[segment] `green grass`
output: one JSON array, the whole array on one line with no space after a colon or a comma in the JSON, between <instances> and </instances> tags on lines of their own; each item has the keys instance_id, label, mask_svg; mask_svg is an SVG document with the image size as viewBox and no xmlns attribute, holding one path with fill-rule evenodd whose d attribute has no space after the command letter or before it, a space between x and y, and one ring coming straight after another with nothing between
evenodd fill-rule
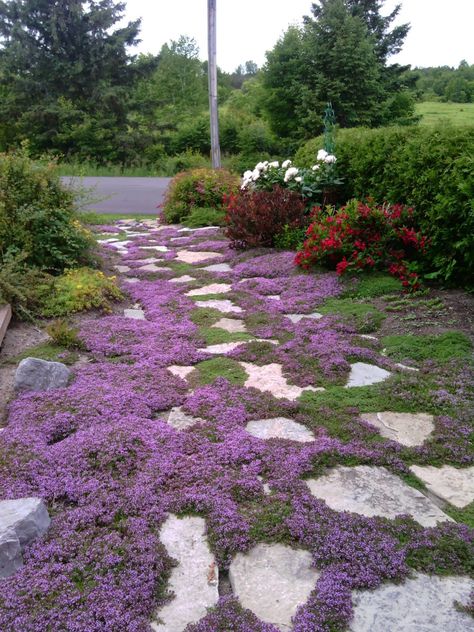
<instances>
[{"instance_id":1,"label":"green grass","mask_svg":"<svg viewBox=\"0 0 474 632\"><path fill-rule=\"evenodd\" d=\"M362 275L358 278L356 283L349 285L343 294L343 298L356 298L363 299L379 297L401 292L402 288L401 282L388 274L380 273L372 273L374 274Z\"/></svg>"},{"instance_id":2,"label":"green grass","mask_svg":"<svg viewBox=\"0 0 474 632\"><path fill-rule=\"evenodd\" d=\"M223 329L214 327L201 327L199 330L199 334L204 340L207 345L221 344L226 343L243 341L243 342L251 340L253 337L247 333L241 332L237 332L231 333Z\"/></svg>"},{"instance_id":3,"label":"green grass","mask_svg":"<svg viewBox=\"0 0 474 632\"><path fill-rule=\"evenodd\" d=\"M138 220L143 219L154 219L155 215L139 214L101 214L93 212L79 212L79 219L83 224L90 225L108 225L113 223L118 220L125 219L134 219Z\"/></svg>"},{"instance_id":4,"label":"green grass","mask_svg":"<svg viewBox=\"0 0 474 632\"><path fill-rule=\"evenodd\" d=\"M444 122L449 122L455 125L474 125L474 103L469 103L465 104L457 103L426 102L416 104L416 114L422 116L420 123L423 125L435 125Z\"/></svg>"},{"instance_id":5,"label":"green grass","mask_svg":"<svg viewBox=\"0 0 474 632\"><path fill-rule=\"evenodd\" d=\"M473 502L461 509L450 505L445 507L444 511L457 522L465 523L470 527L474 529L474 502Z\"/></svg>"},{"instance_id":6,"label":"green grass","mask_svg":"<svg viewBox=\"0 0 474 632\"><path fill-rule=\"evenodd\" d=\"M319 310L323 314L335 314L339 316L344 320L355 326L359 333L370 333L376 331L382 323L385 317L383 313L378 310L371 304L358 302L351 299L328 299L325 303Z\"/></svg>"},{"instance_id":7,"label":"green grass","mask_svg":"<svg viewBox=\"0 0 474 632\"><path fill-rule=\"evenodd\" d=\"M461 359L468 358L472 353L472 345L467 336L460 332L453 331L438 335L394 335L384 337L380 342L385 349L388 356L398 361L402 361L408 359L418 362L422 362L430 359L440 363L448 362L453 359Z\"/></svg>"},{"instance_id":8,"label":"green grass","mask_svg":"<svg viewBox=\"0 0 474 632\"><path fill-rule=\"evenodd\" d=\"M190 316L191 321L195 324L199 326L205 327L209 327L215 323L222 318L222 313L218 310L211 308L196 308L191 311Z\"/></svg>"},{"instance_id":9,"label":"green grass","mask_svg":"<svg viewBox=\"0 0 474 632\"><path fill-rule=\"evenodd\" d=\"M24 359L30 357L42 359L48 361L52 361L61 362L68 365L74 364L78 359L79 357L77 352L68 350L64 347L48 342L46 342L31 348L30 348L15 356L9 357L1 361L0 365L16 365Z\"/></svg>"},{"instance_id":10,"label":"green grass","mask_svg":"<svg viewBox=\"0 0 474 632\"><path fill-rule=\"evenodd\" d=\"M243 385L247 378L245 371L236 361L224 357L220 357L204 361L195 366L195 371L187 378L193 387L208 385L213 383L217 378L222 377L226 379L231 383L235 385Z\"/></svg>"}]
</instances>

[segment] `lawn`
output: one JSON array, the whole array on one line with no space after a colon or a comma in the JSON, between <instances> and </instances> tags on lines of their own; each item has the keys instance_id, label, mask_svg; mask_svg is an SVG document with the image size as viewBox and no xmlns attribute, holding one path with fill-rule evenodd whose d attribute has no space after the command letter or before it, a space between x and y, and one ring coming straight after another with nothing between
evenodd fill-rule
<instances>
[{"instance_id":1,"label":"lawn","mask_svg":"<svg viewBox=\"0 0 474 632\"><path fill-rule=\"evenodd\" d=\"M421 124L427 125L431 125L444 122L449 122L455 125L461 125L474 124L474 103L453 103L431 102L424 102L416 104L416 113L422 116Z\"/></svg>"}]
</instances>

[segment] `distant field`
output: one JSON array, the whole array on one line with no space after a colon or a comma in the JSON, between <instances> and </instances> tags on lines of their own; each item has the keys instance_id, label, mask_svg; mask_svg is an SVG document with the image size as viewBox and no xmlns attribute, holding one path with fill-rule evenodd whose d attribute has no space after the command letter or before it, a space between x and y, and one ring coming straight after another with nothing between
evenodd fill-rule
<instances>
[{"instance_id":1,"label":"distant field","mask_svg":"<svg viewBox=\"0 0 474 632\"><path fill-rule=\"evenodd\" d=\"M416 104L416 110L417 114L422 115L421 124L430 125L445 121L450 121L453 125L474 124L474 103L468 103L466 104L456 103L424 102Z\"/></svg>"}]
</instances>

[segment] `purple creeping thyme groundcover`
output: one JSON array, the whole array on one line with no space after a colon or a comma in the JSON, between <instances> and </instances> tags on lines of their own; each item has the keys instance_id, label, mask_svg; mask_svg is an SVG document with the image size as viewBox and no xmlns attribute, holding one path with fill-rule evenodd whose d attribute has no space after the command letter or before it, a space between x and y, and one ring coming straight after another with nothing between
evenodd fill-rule
<instances>
[{"instance_id":1,"label":"purple creeping thyme groundcover","mask_svg":"<svg viewBox=\"0 0 474 632\"><path fill-rule=\"evenodd\" d=\"M159 529L169 513L194 513L206 518L209 542L221 569L228 568L233 556L260 542L284 542L309 550L320 576L309 599L294 615L294 632L334 632L346 630L352 615L351 592L405 579L412 568L431 573L463 575L473 571L474 532L466 526L452 521L426 529L406 515L393 520L334 511L311 495L303 478L318 476L326 466L366 464L384 466L409 481L408 466L413 463L465 465L473 464L470 421L472 376L467 366L424 364L419 373L400 371L373 341L361 338L351 326L331 316L292 323L284 314L312 314L327 298L339 296L342 289L334 273L306 274L295 269L293 253L264 251L240 253L230 250L218 230L180 232L175 228L151 231L137 221L128 247L120 249L120 263L132 268L123 278L123 287L145 311L146 320L131 320L119 315L92 317L82 324L80 334L91 360L76 370L70 387L50 392L20 395L11 405L8 425L0 436L0 497L40 496L46 500L53 523L46 536L26 549L24 568L2 583L0 594L0 630L14 632L148 632L150 619L166 598L166 583L173 564L159 540ZM364 387L368 403L373 392L381 401L415 410L429 408L435 415L435 432L423 446L408 448L380 436L359 417L359 408L349 402L336 410L326 398L319 405L315 396L291 402L220 377L191 391L187 382L166 370L173 365L197 365L211 358L194 314L199 313L188 289L216 282L232 283L231 293L221 296L240 306L250 335L279 341L278 345L250 342L227 354L229 360L282 365L285 376L294 384L321 386L341 397L352 361L370 362L393 372L391 379L376 387ZM190 632L274 632L278 629L243 609L235 598L226 595L204 619L188 628ZM257 439L244 430L248 421L283 416L309 426L316 437L312 443ZM229 262L232 272L203 272L206 261L192 268L195 283L175 284L168 279L190 272L175 260L178 249L218 253L222 256L206 263ZM205 421L181 432L166 424L162 414L177 406ZM155 256L169 272L145 273L137 262ZM264 495L263 480L270 485L272 494ZM125 283L127 276L140 278L139 283ZM168 246L164 253L147 246ZM111 253L117 250L111 244L103 246Z\"/></svg>"}]
</instances>

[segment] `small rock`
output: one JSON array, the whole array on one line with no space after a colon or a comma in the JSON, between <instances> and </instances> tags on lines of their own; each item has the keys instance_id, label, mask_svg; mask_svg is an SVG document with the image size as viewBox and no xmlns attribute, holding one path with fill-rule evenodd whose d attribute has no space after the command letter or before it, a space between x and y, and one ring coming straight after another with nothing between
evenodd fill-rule
<instances>
[{"instance_id":1,"label":"small rock","mask_svg":"<svg viewBox=\"0 0 474 632\"><path fill-rule=\"evenodd\" d=\"M362 465L353 467L339 466L331 470L327 474L315 479L307 479L306 483L314 496L325 501L330 508L336 511L349 511L370 517L379 516L392 519L401 514L409 514L424 527L430 527L435 526L440 522L453 520L445 514L430 500L419 491L407 485L398 477L383 467Z\"/></svg>"},{"instance_id":2,"label":"small rock","mask_svg":"<svg viewBox=\"0 0 474 632\"><path fill-rule=\"evenodd\" d=\"M125 265L114 265L114 268L120 273L125 273L129 271L130 271L130 267Z\"/></svg>"},{"instance_id":3,"label":"small rock","mask_svg":"<svg viewBox=\"0 0 474 632\"><path fill-rule=\"evenodd\" d=\"M382 436L395 441L399 443L410 447L420 445L427 439L434 429L433 416L425 413L419 413L415 414L409 413L378 412L376 413L367 413L361 414L361 418L378 428Z\"/></svg>"},{"instance_id":4,"label":"small rock","mask_svg":"<svg viewBox=\"0 0 474 632\"><path fill-rule=\"evenodd\" d=\"M11 530L15 533L19 540L22 547L29 543L46 532L51 522L44 502L40 498L30 497L17 499L0 501L0 532Z\"/></svg>"},{"instance_id":5,"label":"small rock","mask_svg":"<svg viewBox=\"0 0 474 632\"><path fill-rule=\"evenodd\" d=\"M217 355L225 354L231 351L244 344L245 344L245 341L240 341L238 342L233 342L225 343L210 345L204 348L199 349L199 351Z\"/></svg>"},{"instance_id":6,"label":"small rock","mask_svg":"<svg viewBox=\"0 0 474 632\"><path fill-rule=\"evenodd\" d=\"M302 393L309 390L320 390L313 387L302 388L295 385L289 385L282 373L282 365L274 363L266 365L260 366L251 363L239 362L247 373L248 378L245 383L245 387L253 387L263 392L270 392L275 398L285 398L290 400L294 400L301 396Z\"/></svg>"},{"instance_id":7,"label":"small rock","mask_svg":"<svg viewBox=\"0 0 474 632\"><path fill-rule=\"evenodd\" d=\"M177 283L187 283L195 280L195 278L189 275L182 275L184 276L176 277L170 279L170 282Z\"/></svg>"},{"instance_id":8,"label":"small rock","mask_svg":"<svg viewBox=\"0 0 474 632\"><path fill-rule=\"evenodd\" d=\"M277 301L281 301L281 296L279 295L267 295L266 298Z\"/></svg>"},{"instance_id":9,"label":"small rock","mask_svg":"<svg viewBox=\"0 0 474 632\"><path fill-rule=\"evenodd\" d=\"M168 585L169 590L174 595L170 601L156 613L155 619L150 625L155 632L183 632L189 624L197 622L206 615L207 609L216 605L219 599L218 588L218 567L209 547L206 536L206 524L204 518L194 517L179 518L171 514L161 528L160 538L169 555L177 561L178 565L172 570Z\"/></svg>"},{"instance_id":10,"label":"small rock","mask_svg":"<svg viewBox=\"0 0 474 632\"><path fill-rule=\"evenodd\" d=\"M141 246L140 249L145 250L154 250L157 252L168 252L169 248L163 245L159 245L157 246Z\"/></svg>"},{"instance_id":11,"label":"small rock","mask_svg":"<svg viewBox=\"0 0 474 632\"><path fill-rule=\"evenodd\" d=\"M203 251L195 251L181 250L177 252L176 259L183 262L191 264L200 262L215 258L223 256L219 253Z\"/></svg>"},{"instance_id":12,"label":"small rock","mask_svg":"<svg viewBox=\"0 0 474 632\"><path fill-rule=\"evenodd\" d=\"M178 430L184 430L188 428L193 426L198 423L202 423L206 420L188 415L184 413L181 407L176 407L171 410L166 419L167 423L173 427Z\"/></svg>"},{"instance_id":13,"label":"small rock","mask_svg":"<svg viewBox=\"0 0 474 632\"><path fill-rule=\"evenodd\" d=\"M165 272L169 271L169 268L165 267L160 267L155 264L156 263L152 263L140 267L139 270L149 272Z\"/></svg>"},{"instance_id":14,"label":"small rock","mask_svg":"<svg viewBox=\"0 0 474 632\"><path fill-rule=\"evenodd\" d=\"M20 542L14 531L10 529L0 532L0 578L5 578L14 574L23 564Z\"/></svg>"},{"instance_id":15,"label":"small rock","mask_svg":"<svg viewBox=\"0 0 474 632\"><path fill-rule=\"evenodd\" d=\"M440 498L461 509L474 501L474 466L463 468L457 468L447 465L440 467L411 465L410 470L427 485L428 489Z\"/></svg>"},{"instance_id":16,"label":"small rock","mask_svg":"<svg viewBox=\"0 0 474 632\"><path fill-rule=\"evenodd\" d=\"M230 265L226 263L223 263L219 264L214 264L207 266L201 269L211 272L230 272L232 269Z\"/></svg>"},{"instance_id":17,"label":"small rock","mask_svg":"<svg viewBox=\"0 0 474 632\"><path fill-rule=\"evenodd\" d=\"M173 365L166 368L173 374L184 379L194 370L194 366L185 366Z\"/></svg>"},{"instance_id":18,"label":"small rock","mask_svg":"<svg viewBox=\"0 0 474 632\"><path fill-rule=\"evenodd\" d=\"M185 294L188 296L202 296L210 294L219 294L228 293L231 289L231 285L223 283L215 283L203 287L191 290Z\"/></svg>"},{"instance_id":19,"label":"small rock","mask_svg":"<svg viewBox=\"0 0 474 632\"><path fill-rule=\"evenodd\" d=\"M299 550L280 544L259 544L245 554L238 553L230 565L229 576L233 591L243 607L249 609L264 622L274 624L281 632L286 632L292 629L291 620L299 606L304 604L315 587L319 574L312 566L312 557L309 551Z\"/></svg>"},{"instance_id":20,"label":"small rock","mask_svg":"<svg viewBox=\"0 0 474 632\"><path fill-rule=\"evenodd\" d=\"M291 320L291 322L295 324L306 318L315 320L323 318L323 314L317 313L319 312L314 312L310 314L286 314L285 317Z\"/></svg>"},{"instance_id":21,"label":"small rock","mask_svg":"<svg viewBox=\"0 0 474 632\"><path fill-rule=\"evenodd\" d=\"M214 324L210 326L212 327L222 329L230 333L243 333L247 331L246 325L245 325L244 321L236 319L228 318L224 317Z\"/></svg>"},{"instance_id":22,"label":"small rock","mask_svg":"<svg viewBox=\"0 0 474 632\"><path fill-rule=\"evenodd\" d=\"M42 391L66 387L72 372L64 364L57 362L51 362L36 358L29 357L21 361L16 371L15 378L15 389L20 390L25 390Z\"/></svg>"},{"instance_id":23,"label":"small rock","mask_svg":"<svg viewBox=\"0 0 474 632\"><path fill-rule=\"evenodd\" d=\"M413 578L409 578L402 584L384 584L373 591L353 591L354 618L350 626L350 632L437 632L443 630L451 632L466 632L474 630L474 621L468 614L459 610L456 606L455 601L467 605L474 583L469 577L439 577L416 573Z\"/></svg>"},{"instance_id":24,"label":"small rock","mask_svg":"<svg viewBox=\"0 0 474 632\"><path fill-rule=\"evenodd\" d=\"M386 380L391 375L390 372L377 366L360 362L358 362L351 365L351 369L346 388L372 385Z\"/></svg>"},{"instance_id":25,"label":"small rock","mask_svg":"<svg viewBox=\"0 0 474 632\"><path fill-rule=\"evenodd\" d=\"M124 309L124 316L127 318L139 320L145 320L145 314L143 310L141 309Z\"/></svg>"},{"instance_id":26,"label":"small rock","mask_svg":"<svg viewBox=\"0 0 474 632\"><path fill-rule=\"evenodd\" d=\"M128 283L133 284L140 282L140 279L139 279L135 277L132 277L124 279L124 282Z\"/></svg>"},{"instance_id":27,"label":"small rock","mask_svg":"<svg viewBox=\"0 0 474 632\"><path fill-rule=\"evenodd\" d=\"M263 419L249 422L246 427L247 432L256 437L263 439L270 439L274 438L285 439L300 442L309 442L314 441L314 436L312 432L303 425L287 418L279 417L277 418Z\"/></svg>"},{"instance_id":28,"label":"small rock","mask_svg":"<svg viewBox=\"0 0 474 632\"><path fill-rule=\"evenodd\" d=\"M236 305L231 301L227 299L212 299L210 300L204 300L196 301L196 306L201 307L206 307L215 309L224 313L242 313L242 308Z\"/></svg>"}]
</instances>

